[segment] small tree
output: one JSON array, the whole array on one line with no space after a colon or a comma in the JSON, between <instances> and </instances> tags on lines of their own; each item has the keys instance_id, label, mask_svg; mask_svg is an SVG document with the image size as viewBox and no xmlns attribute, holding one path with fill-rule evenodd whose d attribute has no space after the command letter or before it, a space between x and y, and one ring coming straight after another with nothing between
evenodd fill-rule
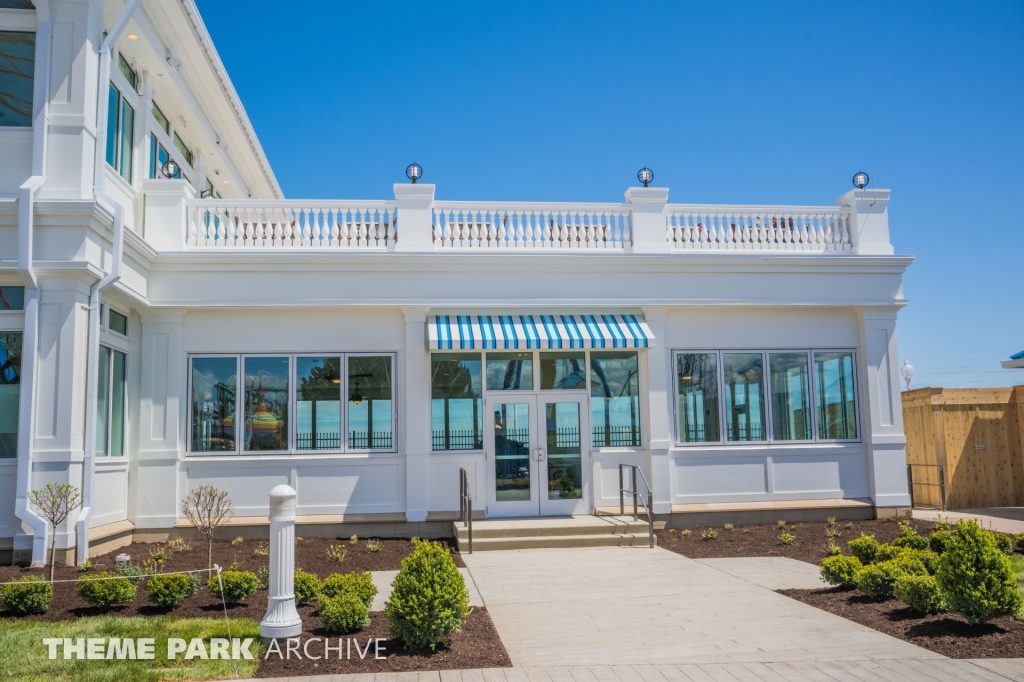
<instances>
[{"instance_id":1,"label":"small tree","mask_svg":"<svg viewBox=\"0 0 1024 682\"><path fill-rule=\"evenodd\" d=\"M212 485L202 485L191 490L183 499L181 508L183 514L192 524L198 532L206 536L208 540L208 568L212 566L212 543L216 530L233 516L233 505L226 491L220 491Z\"/></svg>"},{"instance_id":2,"label":"small tree","mask_svg":"<svg viewBox=\"0 0 1024 682\"><path fill-rule=\"evenodd\" d=\"M55 557L55 547L57 527L67 519L70 513L81 505L81 496L77 487L69 484L54 484L50 483L40 490L34 490L29 493L29 500L41 511L43 516L51 523L51 534L49 580L53 580Z\"/></svg>"}]
</instances>

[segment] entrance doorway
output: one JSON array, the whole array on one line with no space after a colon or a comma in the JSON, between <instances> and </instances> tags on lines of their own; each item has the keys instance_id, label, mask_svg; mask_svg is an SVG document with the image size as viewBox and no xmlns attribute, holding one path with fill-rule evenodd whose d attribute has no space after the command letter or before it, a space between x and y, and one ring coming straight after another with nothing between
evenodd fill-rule
<instances>
[{"instance_id":1,"label":"entrance doorway","mask_svg":"<svg viewBox=\"0 0 1024 682\"><path fill-rule=\"evenodd\" d=\"M587 393L560 393L556 395L548 393L503 395L486 398L484 408L488 482L488 517L585 514L589 512L590 475L589 467L590 435L588 414L589 400Z\"/></svg>"}]
</instances>

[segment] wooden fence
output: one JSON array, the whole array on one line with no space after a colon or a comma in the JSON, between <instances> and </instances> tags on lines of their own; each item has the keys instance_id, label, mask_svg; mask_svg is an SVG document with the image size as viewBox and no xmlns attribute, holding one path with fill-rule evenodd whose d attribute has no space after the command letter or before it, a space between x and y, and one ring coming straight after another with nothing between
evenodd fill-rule
<instances>
[{"instance_id":1,"label":"wooden fence","mask_svg":"<svg viewBox=\"0 0 1024 682\"><path fill-rule=\"evenodd\" d=\"M915 506L940 508L961 509L1024 505L1024 385L1008 388L950 389L926 388L903 392L902 399L908 468Z\"/></svg>"}]
</instances>

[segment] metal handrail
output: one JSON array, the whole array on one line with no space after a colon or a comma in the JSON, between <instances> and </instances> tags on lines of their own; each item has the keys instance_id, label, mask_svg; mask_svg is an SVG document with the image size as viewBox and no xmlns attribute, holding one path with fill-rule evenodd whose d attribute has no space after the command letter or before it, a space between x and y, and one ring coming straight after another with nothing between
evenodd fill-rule
<instances>
[{"instance_id":1,"label":"metal handrail","mask_svg":"<svg viewBox=\"0 0 1024 682\"><path fill-rule=\"evenodd\" d=\"M620 505L620 516L624 516L624 493L628 491L633 495L633 520L638 521L638 499L646 511L649 529L649 545L652 549L654 545L653 496L651 488L639 466L635 465L619 463ZM631 483L631 490L624 489L623 472L624 467L632 468ZM639 473L647 491L647 500L645 501L638 491L637 482L637 473Z\"/></svg>"},{"instance_id":2,"label":"metal handrail","mask_svg":"<svg viewBox=\"0 0 1024 682\"><path fill-rule=\"evenodd\" d=\"M940 491L940 502L942 512L947 510L944 470L944 466L935 464L907 464L907 471L909 492L911 500L911 509L916 508L914 497L914 485L922 486L939 487ZM913 467L931 467L939 469L939 483L925 483L921 482L915 483L913 477Z\"/></svg>"},{"instance_id":3,"label":"metal handrail","mask_svg":"<svg viewBox=\"0 0 1024 682\"><path fill-rule=\"evenodd\" d=\"M460 468L460 520L468 530L468 553L473 554L472 545L473 541L472 524L472 498L470 491L468 473L464 468Z\"/></svg>"}]
</instances>

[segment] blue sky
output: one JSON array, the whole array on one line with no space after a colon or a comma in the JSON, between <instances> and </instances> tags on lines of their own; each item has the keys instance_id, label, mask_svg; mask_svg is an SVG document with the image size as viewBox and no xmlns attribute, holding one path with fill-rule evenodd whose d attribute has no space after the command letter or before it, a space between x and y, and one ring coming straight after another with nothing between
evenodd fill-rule
<instances>
[{"instance_id":1,"label":"blue sky","mask_svg":"<svg viewBox=\"0 0 1024 682\"><path fill-rule=\"evenodd\" d=\"M914 387L1024 384L1024 371L1002 370L998 362L1024 347L1024 301L1021 272L1024 225L1024 2L781 3L572 3L283 3L258 0L198 0L200 9L284 190L290 198L388 198L410 160L421 163L439 198L472 200L619 201L642 165L656 171L656 185L670 187L670 201L832 205L859 169L871 173L873 187L892 189L890 224L896 252L917 256L904 281L910 304L899 316L900 353L916 367Z\"/></svg>"}]
</instances>

